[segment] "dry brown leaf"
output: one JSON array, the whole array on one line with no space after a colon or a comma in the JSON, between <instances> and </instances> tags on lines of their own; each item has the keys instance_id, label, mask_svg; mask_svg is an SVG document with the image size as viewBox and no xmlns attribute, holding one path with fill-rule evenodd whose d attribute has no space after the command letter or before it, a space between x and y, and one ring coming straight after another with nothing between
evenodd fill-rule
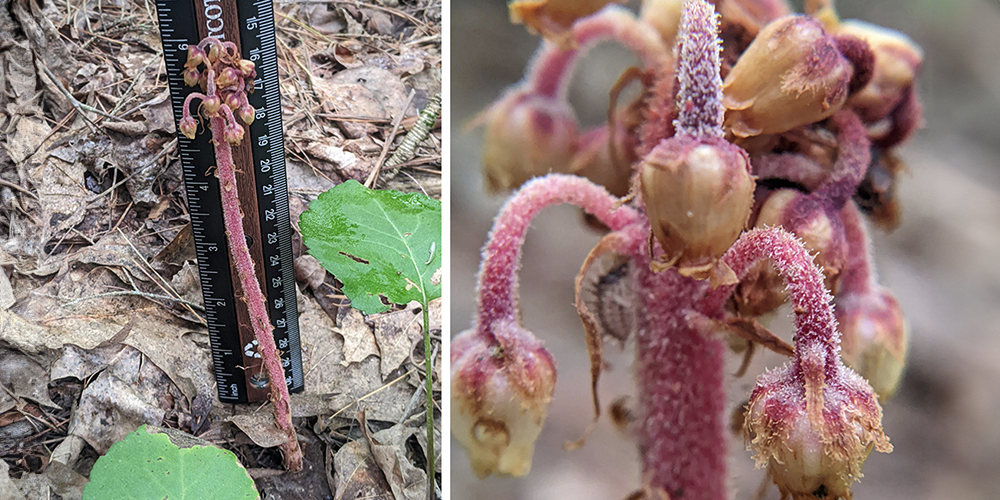
<instances>
[{"instance_id":1,"label":"dry brown leaf","mask_svg":"<svg viewBox=\"0 0 1000 500\"><path fill-rule=\"evenodd\" d=\"M307 254L303 254L295 259L294 263L296 280L315 292L319 292L322 285L326 278L327 273L320 262L314 257Z\"/></svg>"},{"instance_id":2,"label":"dry brown leaf","mask_svg":"<svg viewBox=\"0 0 1000 500\"><path fill-rule=\"evenodd\" d=\"M6 272L0 269L0 309L9 309L16 301L14 294L14 292Z\"/></svg>"},{"instance_id":3,"label":"dry brown leaf","mask_svg":"<svg viewBox=\"0 0 1000 500\"><path fill-rule=\"evenodd\" d=\"M411 349L416 341L422 338L422 316L418 302L411 302L404 310L373 315L368 318L374 323L375 337L378 345L381 359L381 368L382 380L387 381L391 376L410 356Z\"/></svg>"},{"instance_id":4,"label":"dry brown leaf","mask_svg":"<svg viewBox=\"0 0 1000 500\"><path fill-rule=\"evenodd\" d=\"M362 428L369 443L372 455L383 472L396 500L425 500L427 492L426 472L414 466L406 456L406 451L405 441L418 430L398 424L390 428L383 430L371 435L367 431L367 425L363 425Z\"/></svg>"},{"instance_id":5,"label":"dry brown leaf","mask_svg":"<svg viewBox=\"0 0 1000 500\"><path fill-rule=\"evenodd\" d=\"M9 476L9 467L5 460L0 460L0 500L27 500L20 491L15 483Z\"/></svg>"},{"instance_id":6,"label":"dry brown leaf","mask_svg":"<svg viewBox=\"0 0 1000 500\"><path fill-rule=\"evenodd\" d=\"M334 458L334 482L336 487L335 498L340 499L346 499L363 498L367 500L395 500L393 494L384 474L372 455L368 445L364 440L350 441L338 450Z\"/></svg>"},{"instance_id":7,"label":"dry brown leaf","mask_svg":"<svg viewBox=\"0 0 1000 500\"><path fill-rule=\"evenodd\" d=\"M348 307L340 309L344 312L337 317L340 324L339 330L344 340L344 359L341 363L344 367L351 363L360 362L373 355L379 355L379 350L374 336L371 329L365 322L364 314L353 308Z\"/></svg>"},{"instance_id":8,"label":"dry brown leaf","mask_svg":"<svg viewBox=\"0 0 1000 500\"><path fill-rule=\"evenodd\" d=\"M45 466L44 472L40 474L24 473L20 479L15 479L14 482L23 494L30 498L53 498L57 495L64 499L78 499L82 497L82 490L89 480L62 463L51 462ZM0 493L0 499L4 498Z\"/></svg>"},{"instance_id":9,"label":"dry brown leaf","mask_svg":"<svg viewBox=\"0 0 1000 500\"><path fill-rule=\"evenodd\" d=\"M372 93L385 112L384 117L389 118L394 118L404 111L402 107L406 104L408 92L402 80L390 71L373 65L367 65L362 67L349 69L337 73L329 79L330 83L336 85L361 85ZM415 116L418 111L415 106L411 104L410 108L405 111L405 116Z\"/></svg>"},{"instance_id":10,"label":"dry brown leaf","mask_svg":"<svg viewBox=\"0 0 1000 500\"><path fill-rule=\"evenodd\" d=\"M51 131L51 127L46 122L40 118L32 116L23 116L17 123L13 135L8 136L6 143L7 151L11 158L16 163L21 163L34 154L41 144Z\"/></svg>"},{"instance_id":11,"label":"dry brown leaf","mask_svg":"<svg viewBox=\"0 0 1000 500\"><path fill-rule=\"evenodd\" d=\"M326 407L330 412L352 415L354 406L360 402L372 419L387 421L399 421L414 392L413 387L401 380L391 383L383 383L379 370L379 357L369 356L362 361L344 366L344 342L332 320L309 294L300 294L299 307L300 315L299 324L308 326L301 329L302 358L305 377L305 389L307 394L324 395ZM317 405L310 405L313 410Z\"/></svg>"},{"instance_id":12,"label":"dry brown leaf","mask_svg":"<svg viewBox=\"0 0 1000 500\"><path fill-rule=\"evenodd\" d=\"M0 385L5 389L0 389L0 404L5 397L9 397L7 391L11 392L16 399L28 399L42 405L52 408L60 408L48 398L48 377L46 373L46 369L33 360L21 353L5 349L0 349Z\"/></svg>"},{"instance_id":13,"label":"dry brown leaf","mask_svg":"<svg viewBox=\"0 0 1000 500\"><path fill-rule=\"evenodd\" d=\"M82 437L101 454L106 453L110 446L143 424L160 425L166 413L166 409L160 406L175 397L168 396L172 385L164 372L143 357L139 351L127 346L119 356L84 389L80 397L80 402L70 421L69 433Z\"/></svg>"},{"instance_id":14,"label":"dry brown leaf","mask_svg":"<svg viewBox=\"0 0 1000 500\"><path fill-rule=\"evenodd\" d=\"M371 167L371 161L346 150L340 146L334 145L331 140L321 138L314 141L310 141L303 151L314 159L314 166L328 172L334 172L343 180L353 179L359 181L364 179ZM356 122L351 122L361 130L365 124Z\"/></svg>"},{"instance_id":15,"label":"dry brown leaf","mask_svg":"<svg viewBox=\"0 0 1000 500\"><path fill-rule=\"evenodd\" d=\"M273 414L270 409L263 409L247 414L243 414L235 415L226 419L226 421L233 423L253 441L256 445L266 448L276 447L288 441L287 435L282 431L278 429L275 423Z\"/></svg>"},{"instance_id":16,"label":"dry brown leaf","mask_svg":"<svg viewBox=\"0 0 1000 500\"><path fill-rule=\"evenodd\" d=\"M337 11L333 5L329 4L320 3L318 4L305 4L300 7L298 17L311 28L323 34L332 34L341 32L347 25L341 13Z\"/></svg>"},{"instance_id":17,"label":"dry brown leaf","mask_svg":"<svg viewBox=\"0 0 1000 500\"><path fill-rule=\"evenodd\" d=\"M372 91L362 85L354 83L335 83L325 79L314 79L313 86L322 104L324 111L338 115L365 118L388 118L388 114L380 101ZM346 136L350 138L359 138L376 132L378 128L374 124L363 121L339 121L338 125Z\"/></svg>"}]
</instances>

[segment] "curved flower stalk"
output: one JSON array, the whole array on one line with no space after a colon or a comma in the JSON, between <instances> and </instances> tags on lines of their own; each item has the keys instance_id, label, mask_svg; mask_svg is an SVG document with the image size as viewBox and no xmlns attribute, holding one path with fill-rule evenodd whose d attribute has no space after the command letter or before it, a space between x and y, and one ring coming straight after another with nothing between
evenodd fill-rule
<instances>
[{"instance_id":1,"label":"curved flower stalk","mask_svg":"<svg viewBox=\"0 0 1000 500\"><path fill-rule=\"evenodd\" d=\"M215 172L219 180L227 240L239 278L243 288L255 336L268 377L276 423L288 440L280 446L285 468L292 471L302 470L303 456L291 420L290 399L280 358L273 337L273 327L268 317L265 300L256 276L244 233L233 158L230 145L240 143L244 135L243 125L237 122L236 116L248 126L253 120L256 112L248 102L246 93L256 75L253 62L240 58L235 44L209 37L189 48L184 74L185 83L190 86L200 85L204 92L191 92L185 100L183 115L179 123L180 132L192 140L197 132L198 122L191 112L191 103L200 99L198 118L207 118L210 124L217 161Z\"/></svg>"},{"instance_id":2,"label":"curved flower stalk","mask_svg":"<svg viewBox=\"0 0 1000 500\"><path fill-rule=\"evenodd\" d=\"M794 14L782 0L731 0L723 3L722 20L705 0L648 0L638 20L615 6L573 21L566 32L575 37L583 26L603 25L603 33L622 33L608 24L654 30L666 44L676 43L675 58L662 58L639 73L644 92L628 109L635 126L624 127L615 144L632 145L628 196L617 200L591 180L610 188L614 181L551 174L526 182L501 210L484 250L479 276L477 314L472 328L455 338L452 360L453 432L468 449L477 474L525 474L554 390L556 371L550 355L520 321L516 274L526 227L543 206L572 202L597 218L610 230L586 259L576 280L576 305L586 332L596 415L602 410L595 393L602 368L602 338L633 339L636 345L637 407L632 425L642 459L642 497L711 500L730 498L726 462L729 443L724 372L728 334L791 356L787 364L759 376L745 413L746 442L785 498L848 498L868 453L893 449L882 428L880 399L895 390L905 361L906 329L898 303L875 283L863 213L879 217L892 196L871 196L871 169L921 122L912 78L920 64L919 50L892 36L860 30L838 19L829 4L813 17ZM486 176L496 178L498 165L490 163L490 148L504 146L520 156L526 143L534 155L552 155L565 165L578 161L575 121L562 93L572 47L545 45L525 80L488 110ZM503 104L524 90L559 105L567 141L498 141L490 128L525 134L524 122L552 132L537 121L504 121L518 115ZM633 315L624 331L600 314L606 304L582 295L589 282L606 278L626 282L628 304L614 304L616 315ZM797 317L792 347L754 320L789 300ZM607 272L595 263L606 257L618 264ZM895 103L877 107L873 95L884 95ZM501 175L526 167L523 156ZM504 187L517 187L520 173Z\"/></svg>"}]
</instances>

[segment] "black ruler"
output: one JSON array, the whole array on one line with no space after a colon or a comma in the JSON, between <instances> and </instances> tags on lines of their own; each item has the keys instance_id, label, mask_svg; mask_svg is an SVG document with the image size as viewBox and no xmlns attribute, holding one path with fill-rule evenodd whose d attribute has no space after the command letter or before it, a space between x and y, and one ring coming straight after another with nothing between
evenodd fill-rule
<instances>
[{"instance_id":1,"label":"black ruler","mask_svg":"<svg viewBox=\"0 0 1000 500\"><path fill-rule=\"evenodd\" d=\"M198 88L185 86L182 75L188 47L209 36L237 43L243 58L255 62L257 75L249 101L256 111L255 121L248 128L241 144L233 147L244 226L258 279L267 301L277 347L282 356L286 384L291 392L302 391L303 379L289 213L272 0L158 0L156 4L175 121L181 120L185 96ZM203 292L219 399L223 402L242 403L267 400L269 382L258 352L241 286L230 262L217 177L212 174L215 158L210 129L206 120L193 141L178 133L185 186Z\"/></svg>"}]
</instances>

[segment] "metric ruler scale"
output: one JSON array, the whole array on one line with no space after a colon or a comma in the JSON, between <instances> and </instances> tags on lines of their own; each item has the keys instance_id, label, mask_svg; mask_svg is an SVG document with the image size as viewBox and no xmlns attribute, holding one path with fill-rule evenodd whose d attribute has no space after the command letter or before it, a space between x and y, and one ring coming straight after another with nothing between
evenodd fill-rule
<instances>
[{"instance_id":1,"label":"metric ruler scale","mask_svg":"<svg viewBox=\"0 0 1000 500\"><path fill-rule=\"evenodd\" d=\"M189 93L201 89L186 86L182 75L188 47L209 36L236 43L244 59L254 62L257 74L249 101L256 111L255 121L248 128L241 144L232 147L244 226L256 273L267 302L276 345L282 357L286 384L291 392L302 391L303 382L285 167L280 97L271 0L158 0L156 5L176 125L182 116L184 100ZM203 292L215 374L220 402L243 403L267 400L268 383L256 345L242 288L231 264L225 232L218 181L212 172L216 163L210 129L204 119L193 141L178 133L185 186Z\"/></svg>"}]
</instances>

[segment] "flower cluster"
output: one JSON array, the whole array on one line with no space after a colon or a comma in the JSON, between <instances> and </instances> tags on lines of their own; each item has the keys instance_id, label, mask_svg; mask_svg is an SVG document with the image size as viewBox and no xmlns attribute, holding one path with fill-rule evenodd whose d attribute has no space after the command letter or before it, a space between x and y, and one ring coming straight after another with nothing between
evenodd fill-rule
<instances>
[{"instance_id":1,"label":"flower cluster","mask_svg":"<svg viewBox=\"0 0 1000 500\"><path fill-rule=\"evenodd\" d=\"M893 190L902 164L893 151L923 123L914 83L923 58L921 49L901 33L857 21L841 21L829 1L806 1L806 14L794 14L785 0L728 0L712 5L703 0L645 0L638 16L620 7L549 0L520 0L511 3L512 17L547 37L523 78L479 117L485 128L484 174L490 191L518 190L498 216L484 251L478 286L479 308L472 328L454 339L461 352L453 358L453 430L474 457L497 456L489 466L477 465L478 472L526 473L532 446L519 441L519 466L496 466L503 453L484 453L497 439L476 441L476 425L488 417L510 436L536 436L552 391L513 391L517 387L551 387L555 377L547 351L522 325L516 296L520 249L529 222L545 205L576 203L610 230L584 264L576 281L578 310L587 332L593 387L601 373L601 339L631 337L636 342L639 415L633 426L642 455L646 490L701 500L726 496L723 370L726 335L733 335L793 356L786 365L760 376L747 404L746 441L786 498L847 498L868 452L892 450L882 429L880 401L895 392L905 365L908 333L901 308L890 292L875 282L866 218L890 230L900 221ZM613 91L606 125L582 131L566 97L573 66L589 47L602 40L614 40L636 52L643 66L629 70ZM605 278L592 265L603 256L615 257L614 280L625 281L631 294L614 297L618 312L635 316L631 331L621 332L591 312L604 306L581 299L581 290ZM795 308L794 349L755 321L789 300ZM643 91L631 102L617 104L618 89L629 81L639 81ZM526 370L525 359L548 359L545 370Z\"/></svg>"},{"instance_id":2,"label":"flower cluster","mask_svg":"<svg viewBox=\"0 0 1000 500\"><path fill-rule=\"evenodd\" d=\"M223 139L230 144L237 144L242 140L244 133L243 125L238 124L233 113L249 126L255 118L255 110L248 102L247 93L253 89L253 80L256 76L255 66L253 62L241 58L235 43L210 37L203 40L198 44L189 46L183 76L186 86L200 86L202 92L191 92L185 100L183 115L179 123L180 131L191 140L197 133L198 123L190 111L190 105L194 99L200 99L199 115L207 119L222 117L225 121Z\"/></svg>"}]
</instances>

